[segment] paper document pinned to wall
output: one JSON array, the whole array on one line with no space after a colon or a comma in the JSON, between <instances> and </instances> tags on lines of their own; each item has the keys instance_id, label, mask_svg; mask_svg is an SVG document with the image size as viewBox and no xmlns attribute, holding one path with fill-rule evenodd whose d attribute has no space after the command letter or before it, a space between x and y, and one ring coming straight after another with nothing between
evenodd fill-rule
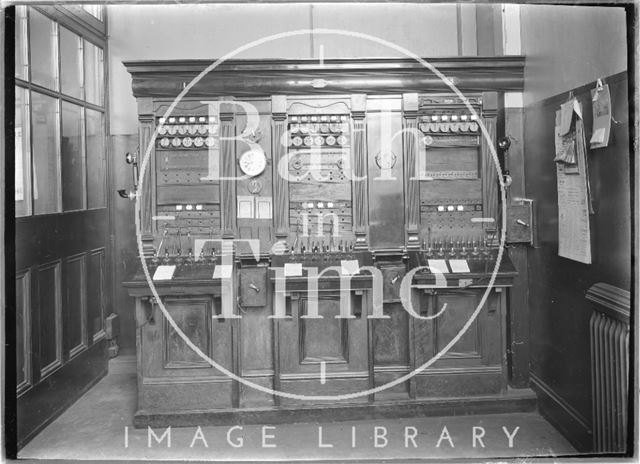
<instances>
[{"instance_id":1,"label":"paper document pinned to wall","mask_svg":"<svg viewBox=\"0 0 640 464\"><path fill-rule=\"evenodd\" d=\"M584 135L584 124L582 118L578 117L575 122L576 129L574 135L576 162L575 167L562 162L556 162L557 176L559 227L559 245L558 254L563 257L587 264L592 263L590 225L589 221L590 205L586 151L586 141ZM561 109L557 115L557 122L561 122ZM580 117L582 112L576 112Z\"/></svg>"},{"instance_id":2,"label":"paper document pinned to wall","mask_svg":"<svg viewBox=\"0 0 640 464\"><path fill-rule=\"evenodd\" d=\"M591 91L592 98L593 120L593 129L592 136L590 140L590 148L593 149L608 147L609 142L612 116L610 90L608 85L603 85L599 79L597 87Z\"/></svg>"}]
</instances>

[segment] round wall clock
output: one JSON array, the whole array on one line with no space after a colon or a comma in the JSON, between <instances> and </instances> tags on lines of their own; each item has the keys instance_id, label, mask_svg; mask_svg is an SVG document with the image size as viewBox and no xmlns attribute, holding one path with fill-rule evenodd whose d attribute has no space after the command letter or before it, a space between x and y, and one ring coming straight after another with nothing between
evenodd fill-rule
<instances>
[{"instance_id":1,"label":"round wall clock","mask_svg":"<svg viewBox=\"0 0 640 464\"><path fill-rule=\"evenodd\" d=\"M265 170L266 166L266 158L263 152L259 152L255 150L249 150L242 154L239 159L239 164L240 168L245 175L252 177L254 177L260 174Z\"/></svg>"}]
</instances>

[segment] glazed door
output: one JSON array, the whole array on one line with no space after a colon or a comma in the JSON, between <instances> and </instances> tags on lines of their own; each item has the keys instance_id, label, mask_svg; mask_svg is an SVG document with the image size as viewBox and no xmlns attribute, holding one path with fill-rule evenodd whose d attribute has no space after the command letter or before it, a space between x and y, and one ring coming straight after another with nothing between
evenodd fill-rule
<instances>
[{"instance_id":1,"label":"glazed door","mask_svg":"<svg viewBox=\"0 0 640 464\"><path fill-rule=\"evenodd\" d=\"M99 36L80 24L85 16L72 18L48 8L18 7L16 11L16 85L12 88L15 98L15 124L13 128L15 181L15 244L17 437L20 448L64 408L76 399L107 372L107 345L104 319L111 311L111 286L109 258L109 215L110 193L106 152L108 115L106 111L104 85L104 48L106 44L106 26L101 23Z\"/></svg>"},{"instance_id":2,"label":"glazed door","mask_svg":"<svg viewBox=\"0 0 640 464\"><path fill-rule=\"evenodd\" d=\"M365 300L368 296L367 291L360 295L352 293L351 299L353 319L336 318L340 313L340 291L328 291L318 294L318 315L323 318L308 318L310 303L308 293L296 293L285 297L287 313L291 318L277 320L277 336L279 348L279 383L282 391L303 395L339 395L369 389L368 354L368 337ZM282 404L306 402L281 397ZM368 397L361 397L350 401L366 401Z\"/></svg>"}]
</instances>

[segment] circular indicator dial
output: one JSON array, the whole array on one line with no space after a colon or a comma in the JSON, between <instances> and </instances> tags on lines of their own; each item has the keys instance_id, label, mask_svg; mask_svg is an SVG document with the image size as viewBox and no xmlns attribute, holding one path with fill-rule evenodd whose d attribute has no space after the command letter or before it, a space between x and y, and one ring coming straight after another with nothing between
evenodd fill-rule
<instances>
[{"instance_id":1,"label":"circular indicator dial","mask_svg":"<svg viewBox=\"0 0 640 464\"><path fill-rule=\"evenodd\" d=\"M239 163L240 168L244 174L252 177L256 176L260 174L265 170L266 166L266 158L264 153L252 150L251 150L244 153L240 156Z\"/></svg>"}]
</instances>

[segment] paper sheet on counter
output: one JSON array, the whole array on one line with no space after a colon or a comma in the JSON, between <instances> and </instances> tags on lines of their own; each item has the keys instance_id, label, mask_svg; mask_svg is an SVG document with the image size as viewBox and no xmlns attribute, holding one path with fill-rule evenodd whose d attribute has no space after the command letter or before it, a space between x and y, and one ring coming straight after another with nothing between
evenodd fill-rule
<instances>
[{"instance_id":1,"label":"paper sheet on counter","mask_svg":"<svg viewBox=\"0 0 640 464\"><path fill-rule=\"evenodd\" d=\"M469 273L470 271L467 260L463 259L452 259L454 260L449 260L449 265L453 273Z\"/></svg>"},{"instance_id":2,"label":"paper sheet on counter","mask_svg":"<svg viewBox=\"0 0 640 464\"><path fill-rule=\"evenodd\" d=\"M223 278L227 279L232 277L232 272L233 266L231 265L227 265L219 264L215 266L214 271L212 278L215 279Z\"/></svg>"},{"instance_id":3,"label":"paper sheet on counter","mask_svg":"<svg viewBox=\"0 0 640 464\"><path fill-rule=\"evenodd\" d=\"M302 276L303 274L302 263L285 263L284 266L284 276L287 277L295 277Z\"/></svg>"},{"instance_id":4,"label":"paper sheet on counter","mask_svg":"<svg viewBox=\"0 0 640 464\"><path fill-rule=\"evenodd\" d=\"M445 260L437 259L429 259L428 261L428 265L430 269L431 273L449 273L449 269Z\"/></svg>"},{"instance_id":5,"label":"paper sheet on counter","mask_svg":"<svg viewBox=\"0 0 640 464\"><path fill-rule=\"evenodd\" d=\"M161 265L156 268L153 277L153 281L167 280L171 280L175 271L176 267L175 265Z\"/></svg>"}]
</instances>

